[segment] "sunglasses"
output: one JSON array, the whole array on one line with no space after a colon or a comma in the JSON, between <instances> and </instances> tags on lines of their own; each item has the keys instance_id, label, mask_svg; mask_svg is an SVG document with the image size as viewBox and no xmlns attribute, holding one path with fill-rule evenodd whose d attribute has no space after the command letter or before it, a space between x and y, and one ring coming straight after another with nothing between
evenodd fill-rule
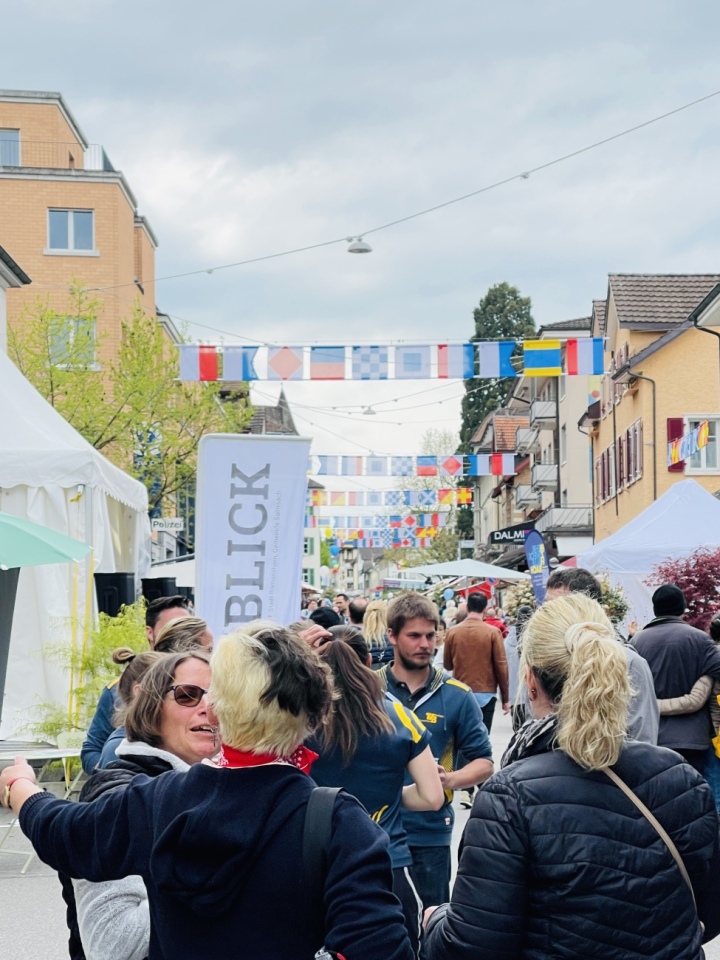
<instances>
[{"instance_id":1,"label":"sunglasses","mask_svg":"<svg viewBox=\"0 0 720 960\"><path fill-rule=\"evenodd\" d=\"M203 697L208 691L198 685L185 683L183 684L177 684L169 687L167 693L172 692L175 700L179 705L186 707L195 707L199 705Z\"/></svg>"}]
</instances>

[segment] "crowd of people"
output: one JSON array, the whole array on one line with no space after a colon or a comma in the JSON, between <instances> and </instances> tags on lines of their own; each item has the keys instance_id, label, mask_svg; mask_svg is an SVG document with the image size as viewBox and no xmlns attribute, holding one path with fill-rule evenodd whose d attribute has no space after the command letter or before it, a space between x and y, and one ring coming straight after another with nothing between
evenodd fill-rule
<instances>
[{"instance_id":1,"label":"crowd of people","mask_svg":"<svg viewBox=\"0 0 720 960\"><path fill-rule=\"evenodd\" d=\"M537 610L521 606L510 619L479 591L439 607L420 593L402 593L388 602L338 594L330 601L310 600L292 625L253 622L217 640L182 597L164 598L147 606L147 652L118 649L112 658L122 671L103 691L81 755L88 776L77 803L59 800L37 786L33 769L20 757L0 775L0 793L42 859L58 871L66 900L71 960L133 960L211 956L408 960L421 955L429 960L548 960L560 957L701 960L703 943L720 934L720 909L712 884L720 866L720 736L720 614L703 633L684 622L685 597L670 583L653 594L654 618L630 639L606 618L597 579L582 569L558 569L548 579L546 598ZM469 808L455 884L450 884L454 793ZM497 764L489 737L497 709L512 714L513 738Z\"/></svg>"}]
</instances>

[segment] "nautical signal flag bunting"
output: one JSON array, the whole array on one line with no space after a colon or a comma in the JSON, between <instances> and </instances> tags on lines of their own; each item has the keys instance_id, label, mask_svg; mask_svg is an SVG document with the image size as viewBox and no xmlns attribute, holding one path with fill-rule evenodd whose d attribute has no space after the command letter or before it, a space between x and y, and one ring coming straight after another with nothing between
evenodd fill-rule
<instances>
[{"instance_id":1,"label":"nautical signal flag bunting","mask_svg":"<svg viewBox=\"0 0 720 960\"><path fill-rule=\"evenodd\" d=\"M455 454L442 456L426 455L396 457L388 456L352 456L318 455L311 458L309 473L321 476L413 476L426 477L449 476L506 476L515 474L515 455L511 453L472 455Z\"/></svg>"},{"instance_id":2,"label":"nautical signal flag bunting","mask_svg":"<svg viewBox=\"0 0 720 960\"><path fill-rule=\"evenodd\" d=\"M219 346L192 344L183 344L178 347L180 358L179 380L239 382L258 380L363 381L433 379L513 378L520 376L598 375L603 373L603 338L576 338L566 340L486 341L449 344L383 344L351 346L333 345L302 345Z\"/></svg>"}]
</instances>

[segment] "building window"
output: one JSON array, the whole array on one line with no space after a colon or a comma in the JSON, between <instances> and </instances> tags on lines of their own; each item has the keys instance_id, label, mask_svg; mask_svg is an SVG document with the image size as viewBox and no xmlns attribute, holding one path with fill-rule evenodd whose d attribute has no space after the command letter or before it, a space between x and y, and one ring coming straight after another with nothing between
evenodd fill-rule
<instances>
[{"instance_id":1,"label":"building window","mask_svg":"<svg viewBox=\"0 0 720 960\"><path fill-rule=\"evenodd\" d=\"M686 463L686 472L691 473L698 473L702 472L713 473L720 472L718 468L718 419L713 419L706 417L693 417L687 419L687 432L692 432L703 420L708 420L709 429L707 445L692 456Z\"/></svg>"},{"instance_id":2,"label":"building window","mask_svg":"<svg viewBox=\"0 0 720 960\"><path fill-rule=\"evenodd\" d=\"M49 330L50 342L49 346L51 365L69 368L96 368L96 323L94 319L86 318L73 318L65 317L54 320Z\"/></svg>"},{"instance_id":3,"label":"building window","mask_svg":"<svg viewBox=\"0 0 720 960\"><path fill-rule=\"evenodd\" d=\"M20 166L20 129L0 129L0 166L10 166L15 167Z\"/></svg>"},{"instance_id":4,"label":"building window","mask_svg":"<svg viewBox=\"0 0 720 960\"><path fill-rule=\"evenodd\" d=\"M563 424L561 427L560 436L560 463L565 464L567 460L567 430L566 425Z\"/></svg>"},{"instance_id":5,"label":"building window","mask_svg":"<svg viewBox=\"0 0 720 960\"><path fill-rule=\"evenodd\" d=\"M565 398L566 392L566 375L560 375L558 378L558 385L559 399L561 400Z\"/></svg>"},{"instance_id":6,"label":"building window","mask_svg":"<svg viewBox=\"0 0 720 960\"><path fill-rule=\"evenodd\" d=\"M311 586L315 586L315 572L313 568L302 568L302 578L304 582Z\"/></svg>"},{"instance_id":7,"label":"building window","mask_svg":"<svg viewBox=\"0 0 720 960\"><path fill-rule=\"evenodd\" d=\"M48 214L48 250L53 251L94 252L94 211L88 210L49 209Z\"/></svg>"},{"instance_id":8,"label":"building window","mask_svg":"<svg viewBox=\"0 0 720 960\"><path fill-rule=\"evenodd\" d=\"M305 537L303 543L303 554L306 556L314 556L314 543L313 538L309 537Z\"/></svg>"}]
</instances>

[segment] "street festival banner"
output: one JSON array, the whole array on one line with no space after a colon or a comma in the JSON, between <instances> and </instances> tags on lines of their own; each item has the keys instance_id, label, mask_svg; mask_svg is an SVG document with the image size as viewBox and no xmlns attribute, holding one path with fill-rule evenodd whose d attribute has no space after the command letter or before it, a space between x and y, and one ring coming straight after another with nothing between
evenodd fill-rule
<instances>
[{"instance_id":1,"label":"street festival banner","mask_svg":"<svg viewBox=\"0 0 720 960\"><path fill-rule=\"evenodd\" d=\"M708 445L709 439L709 421L702 421L693 431L667 443L667 467L679 463L688 459Z\"/></svg>"},{"instance_id":2,"label":"street festival banner","mask_svg":"<svg viewBox=\"0 0 720 960\"><path fill-rule=\"evenodd\" d=\"M307 464L311 440L306 438L216 434L201 438L198 456L196 562L196 607L217 638L252 620L265 617L286 625L297 617L302 567Z\"/></svg>"},{"instance_id":3,"label":"street festival banner","mask_svg":"<svg viewBox=\"0 0 720 960\"><path fill-rule=\"evenodd\" d=\"M412 476L425 477L492 476L507 476L516 474L514 453L501 453L470 455L456 453L441 455L313 455L310 459L309 472L318 476L399 477Z\"/></svg>"},{"instance_id":4,"label":"street festival banner","mask_svg":"<svg viewBox=\"0 0 720 960\"><path fill-rule=\"evenodd\" d=\"M524 548L533 590L538 605L542 604L545 598L547 581L549 577L549 565L546 547L541 534L535 530L531 530L526 534Z\"/></svg>"},{"instance_id":5,"label":"street festival banner","mask_svg":"<svg viewBox=\"0 0 720 960\"><path fill-rule=\"evenodd\" d=\"M179 379L185 381L209 381L242 382L261 380L287 381L294 380L339 381L499 378L525 376L539 377L597 375L604 373L603 338L585 338L561 340L494 341L441 344L311 345L307 344L243 346L184 344L178 346L180 360ZM517 347L522 347L522 368L512 363Z\"/></svg>"}]
</instances>

